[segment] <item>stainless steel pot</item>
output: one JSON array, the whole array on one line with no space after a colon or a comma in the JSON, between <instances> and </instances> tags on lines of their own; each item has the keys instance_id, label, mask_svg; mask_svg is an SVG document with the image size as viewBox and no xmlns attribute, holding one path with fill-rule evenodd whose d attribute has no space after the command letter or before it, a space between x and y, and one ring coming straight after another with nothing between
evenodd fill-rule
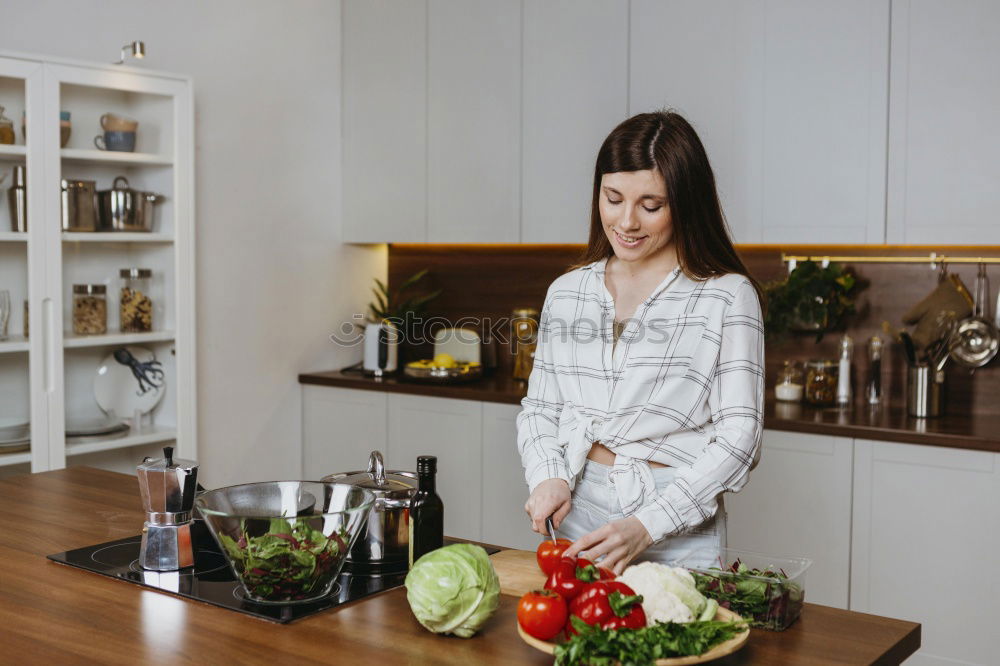
<instances>
[{"instance_id":1,"label":"stainless steel pot","mask_svg":"<svg viewBox=\"0 0 1000 666\"><path fill-rule=\"evenodd\" d=\"M163 195L131 189L125 176L117 176L111 189L97 192L100 230L105 231L138 232L152 232L153 228L155 204Z\"/></svg>"},{"instance_id":2,"label":"stainless steel pot","mask_svg":"<svg viewBox=\"0 0 1000 666\"><path fill-rule=\"evenodd\" d=\"M95 213L95 181L62 179L61 184L61 210L62 230L70 232L95 232L97 228Z\"/></svg>"},{"instance_id":3,"label":"stainless steel pot","mask_svg":"<svg viewBox=\"0 0 1000 666\"><path fill-rule=\"evenodd\" d=\"M372 491L376 497L375 504L370 511L366 527L353 546L348 557L348 563L383 571L405 570L408 564L409 544L409 510L412 497L418 485L417 476L414 472L391 470L386 472L382 455L379 451L373 451L370 455L368 470L336 473L323 477L322 481L352 484Z\"/></svg>"}]
</instances>

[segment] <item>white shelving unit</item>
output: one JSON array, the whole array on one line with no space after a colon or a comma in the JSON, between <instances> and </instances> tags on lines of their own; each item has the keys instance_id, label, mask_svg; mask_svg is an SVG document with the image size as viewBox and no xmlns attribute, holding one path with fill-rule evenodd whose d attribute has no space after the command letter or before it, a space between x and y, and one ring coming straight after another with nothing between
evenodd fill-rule
<instances>
[{"instance_id":1,"label":"white shelving unit","mask_svg":"<svg viewBox=\"0 0 1000 666\"><path fill-rule=\"evenodd\" d=\"M5 195L0 202L0 288L10 291L12 311L8 338L0 342L0 417L31 421L31 451L0 454L0 474L20 470L42 471L88 462L86 455L117 450L134 461L171 442L181 457L196 459L193 155L193 117L192 84L188 77L132 68L0 52L0 103L12 119L25 114L26 137L18 126L15 145L0 145L0 172L9 176L0 188L7 188L14 166L25 166L28 197L28 232L13 232ZM65 437L67 419L100 417L93 386L98 367L118 348L129 345L150 349L162 364L166 383L165 395L140 426L116 437L77 439ZM62 232L60 180L94 180L98 191L109 189L118 175L126 176L132 188L164 195L156 207L154 233ZM152 268L153 331L148 333L118 333L119 269L131 267ZM107 285L108 333L103 335L79 336L72 334L72 285L84 283ZM102 132L98 119L107 111L139 120L136 153L94 150L93 137ZM59 111L71 112L72 131L66 147L60 146ZM29 318L29 337L23 337L25 316Z\"/></svg>"}]
</instances>

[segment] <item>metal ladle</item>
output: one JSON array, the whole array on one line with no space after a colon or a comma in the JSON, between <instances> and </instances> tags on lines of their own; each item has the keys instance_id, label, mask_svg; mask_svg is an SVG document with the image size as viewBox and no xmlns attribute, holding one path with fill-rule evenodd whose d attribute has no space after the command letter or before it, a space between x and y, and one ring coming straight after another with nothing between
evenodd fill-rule
<instances>
[{"instance_id":1,"label":"metal ladle","mask_svg":"<svg viewBox=\"0 0 1000 666\"><path fill-rule=\"evenodd\" d=\"M973 315L960 321L955 331L956 343L950 354L951 358L961 365L974 370L987 364L995 358L1000 347L1000 336L994 323L989 319L986 311L989 289L985 264L980 262L976 282Z\"/></svg>"}]
</instances>

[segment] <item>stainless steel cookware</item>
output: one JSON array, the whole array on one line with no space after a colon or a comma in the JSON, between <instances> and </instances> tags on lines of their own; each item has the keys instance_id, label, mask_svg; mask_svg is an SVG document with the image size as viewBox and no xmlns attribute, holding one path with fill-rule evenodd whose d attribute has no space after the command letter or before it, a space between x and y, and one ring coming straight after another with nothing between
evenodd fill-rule
<instances>
[{"instance_id":1,"label":"stainless steel cookware","mask_svg":"<svg viewBox=\"0 0 1000 666\"><path fill-rule=\"evenodd\" d=\"M11 224L11 230L15 232L27 232L27 194L26 187L25 168L21 165L16 165L14 169L14 179L12 185L8 191L8 198L10 210Z\"/></svg>"},{"instance_id":2,"label":"stainless steel cookware","mask_svg":"<svg viewBox=\"0 0 1000 666\"><path fill-rule=\"evenodd\" d=\"M124 176L117 176L111 189L99 191L97 196L100 226L101 231L142 232L153 232L155 204L161 199L162 195L132 189Z\"/></svg>"},{"instance_id":3,"label":"stainless steel cookware","mask_svg":"<svg viewBox=\"0 0 1000 666\"><path fill-rule=\"evenodd\" d=\"M958 363L969 368L977 368L988 364L997 354L1000 343L1000 336L995 325L990 319L987 312L989 291L985 264L980 264L976 283L973 315L959 322L955 331L956 343L951 352L951 357Z\"/></svg>"},{"instance_id":4,"label":"stainless steel cookware","mask_svg":"<svg viewBox=\"0 0 1000 666\"><path fill-rule=\"evenodd\" d=\"M323 477L322 481L352 484L372 491L376 497L375 503L370 512L365 529L354 544L348 557L348 562L354 566L369 567L382 571L405 570L408 563L409 539L409 513L410 503L418 485L416 473L406 471L385 470L383 458L379 451L374 451L370 454L368 470L332 474Z\"/></svg>"},{"instance_id":5,"label":"stainless steel cookware","mask_svg":"<svg viewBox=\"0 0 1000 666\"><path fill-rule=\"evenodd\" d=\"M95 181L83 180L72 180L62 179L61 184L61 210L62 230L72 232L92 232L97 230L97 223L95 209Z\"/></svg>"},{"instance_id":6,"label":"stainless steel cookware","mask_svg":"<svg viewBox=\"0 0 1000 666\"><path fill-rule=\"evenodd\" d=\"M196 462L173 458L173 447L164 447L164 459L145 458L136 468L146 520L143 528L140 551L139 566L146 570L161 571L174 571L194 565L191 531L193 506L197 485L198 466Z\"/></svg>"}]
</instances>

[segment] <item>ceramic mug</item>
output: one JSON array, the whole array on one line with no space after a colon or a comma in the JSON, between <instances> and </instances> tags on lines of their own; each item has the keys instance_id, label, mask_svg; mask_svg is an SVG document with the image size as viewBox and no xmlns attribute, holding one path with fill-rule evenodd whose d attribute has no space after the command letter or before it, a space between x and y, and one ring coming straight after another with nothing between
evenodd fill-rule
<instances>
[{"instance_id":1,"label":"ceramic mug","mask_svg":"<svg viewBox=\"0 0 1000 666\"><path fill-rule=\"evenodd\" d=\"M136 132L132 131L105 131L103 135L99 135L95 136L94 141L96 147L101 150L123 152L133 152L135 148Z\"/></svg>"},{"instance_id":2,"label":"ceramic mug","mask_svg":"<svg viewBox=\"0 0 1000 666\"><path fill-rule=\"evenodd\" d=\"M139 122L125 117L119 116L109 112L104 114L100 118L101 127L106 131L123 132L135 132Z\"/></svg>"}]
</instances>

